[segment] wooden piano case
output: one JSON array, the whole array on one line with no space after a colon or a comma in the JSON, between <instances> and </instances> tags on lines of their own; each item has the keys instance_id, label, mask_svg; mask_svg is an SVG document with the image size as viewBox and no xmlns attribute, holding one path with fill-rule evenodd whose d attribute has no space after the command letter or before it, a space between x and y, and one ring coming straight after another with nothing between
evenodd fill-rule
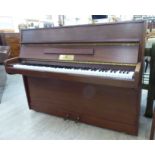
<instances>
[{"instance_id":1,"label":"wooden piano case","mask_svg":"<svg viewBox=\"0 0 155 155\"><path fill-rule=\"evenodd\" d=\"M57 28L48 29L24 30L21 33L21 42L22 40L20 57L15 59L11 59L6 62L6 71L11 74L22 74L23 76L25 88L29 106L28 108L41 112L63 117L69 119L86 123L106 128L124 132L134 135L138 134L140 106L141 84L141 77L143 53L144 44L145 24L142 20L138 22L126 22L110 24L92 25L77 26ZM61 66L72 66L81 67L86 66L100 68L100 67L123 68L128 70L132 70L135 72L134 79L129 81L125 80L107 79L97 77L74 75L68 74L50 73L42 71L15 69L11 64L22 63L31 63L36 64L53 64ZM62 60L60 55L73 55L75 59L68 60L67 62Z\"/></svg>"}]
</instances>

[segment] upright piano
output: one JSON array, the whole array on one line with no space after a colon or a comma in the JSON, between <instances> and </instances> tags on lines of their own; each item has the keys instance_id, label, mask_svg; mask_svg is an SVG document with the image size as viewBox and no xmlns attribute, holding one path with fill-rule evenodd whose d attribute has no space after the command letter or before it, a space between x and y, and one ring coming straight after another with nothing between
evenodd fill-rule
<instances>
[{"instance_id":1,"label":"upright piano","mask_svg":"<svg viewBox=\"0 0 155 155\"><path fill-rule=\"evenodd\" d=\"M19 57L10 59L5 62L5 67L8 74L22 74L29 107L29 108L39 112L50 114L77 121L101 127L119 131L134 135L138 135L138 129L140 110L141 84L142 66L144 46L145 30L146 27L145 22L141 21L136 22L130 21L132 22L125 22L91 25L85 25L61 27L37 29L29 29L21 31L21 49Z\"/></svg>"}]
</instances>

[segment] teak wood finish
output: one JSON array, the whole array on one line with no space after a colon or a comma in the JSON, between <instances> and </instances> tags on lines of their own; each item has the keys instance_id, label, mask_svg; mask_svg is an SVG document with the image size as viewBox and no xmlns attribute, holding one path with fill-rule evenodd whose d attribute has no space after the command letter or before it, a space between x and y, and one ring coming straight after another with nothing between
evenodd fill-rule
<instances>
[{"instance_id":1,"label":"teak wood finish","mask_svg":"<svg viewBox=\"0 0 155 155\"><path fill-rule=\"evenodd\" d=\"M144 46L145 29L146 27L145 22L141 21L136 22L128 22L92 25L73 26L44 29L21 30L21 47L20 56L6 61L5 65L6 71L10 74L22 74L29 106L29 108L37 111L46 113L94 125L128 133L129 134L137 135L138 131L141 87L141 81L142 65ZM15 69L12 65L18 63L25 64L46 65L67 66L97 68L131 70L135 72L133 80L119 80L96 77L75 75L58 73L53 73L41 71L19 69ZM64 55L71 58L70 60L60 59L61 55Z\"/></svg>"}]
</instances>

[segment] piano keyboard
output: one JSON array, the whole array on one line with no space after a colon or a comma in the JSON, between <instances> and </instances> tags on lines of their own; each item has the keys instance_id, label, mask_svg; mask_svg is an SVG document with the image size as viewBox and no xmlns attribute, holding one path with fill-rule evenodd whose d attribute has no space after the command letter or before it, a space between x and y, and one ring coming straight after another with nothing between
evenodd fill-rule
<instances>
[{"instance_id":1,"label":"piano keyboard","mask_svg":"<svg viewBox=\"0 0 155 155\"><path fill-rule=\"evenodd\" d=\"M57 67L49 66L51 67L43 66L28 65L18 64L14 64L13 67L17 69L33 70L38 71L42 71L58 73L70 74L81 75L94 76L98 77L111 78L123 80L132 80L133 78L134 72L132 71L113 70L90 69L74 68Z\"/></svg>"}]
</instances>

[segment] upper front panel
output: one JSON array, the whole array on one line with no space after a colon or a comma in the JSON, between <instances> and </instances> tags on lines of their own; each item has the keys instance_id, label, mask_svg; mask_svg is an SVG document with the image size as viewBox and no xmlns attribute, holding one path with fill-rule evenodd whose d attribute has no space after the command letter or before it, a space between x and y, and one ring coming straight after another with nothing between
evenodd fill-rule
<instances>
[{"instance_id":1,"label":"upper front panel","mask_svg":"<svg viewBox=\"0 0 155 155\"><path fill-rule=\"evenodd\" d=\"M139 44L135 44L127 45L129 44L119 45L73 45L69 46L61 45L52 45L48 44L40 45L32 44L30 45L23 45L21 48L21 52L22 50L20 57L23 58L29 59L44 60L62 62L60 61L67 60L68 62L75 61L82 62L86 62L88 61L93 63L93 62L122 63L134 63L134 64L138 62L138 58Z\"/></svg>"},{"instance_id":2,"label":"upper front panel","mask_svg":"<svg viewBox=\"0 0 155 155\"><path fill-rule=\"evenodd\" d=\"M137 22L131 22L115 23L95 25L86 25L78 26L60 27L52 28L21 30L21 41L22 45L21 47L20 58L24 58L31 59L55 61L70 60L78 61L103 62L129 63L136 63L142 60L143 53L144 39L145 27L145 23L141 21Z\"/></svg>"},{"instance_id":3,"label":"upper front panel","mask_svg":"<svg viewBox=\"0 0 155 155\"><path fill-rule=\"evenodd\" d=\"M144 22L126 22L122 23L115 23L96 25L86 25L78 26L62 27L50 28L40 29L36 29L22 30L21 33L21 42L24 43L72 43L81 42L79 43L86 42L128 42L139 41L142 39L144 28Z\"/></svg>"}]
</instances>

